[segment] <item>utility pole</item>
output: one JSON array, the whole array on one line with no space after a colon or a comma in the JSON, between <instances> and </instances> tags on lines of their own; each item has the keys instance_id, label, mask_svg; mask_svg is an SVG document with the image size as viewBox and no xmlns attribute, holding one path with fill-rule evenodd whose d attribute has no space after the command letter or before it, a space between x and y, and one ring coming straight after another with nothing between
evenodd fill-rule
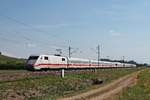
<instances>
[{"instance_id":1,"label":"utility pole","mask_svg":"<svg viewBox=\"0 0 150 100\"><path fill-rule=\"evenodd\" d=\"M99 67L100 55L100 46L99 44L97 48L98 52L97 50L98 56L98 67Z\"/></svg>"},{"instance_id":2,"label":"utility pole","mask_svg":"<svg viewBox=\"0 0 150 100\"><path fill-rule=\"evenodd\" d=\"M77 52L79 49L80 48L72 48L70 45L68 49L69 52L68 55L70 59L72 54Z\"/></svg>"},{"instance_id":3,"label":"utility pole","mask_svg":"<svg viewBox=\"0 0 150 100\"><path fill-rule=\"evenodd\" d=\"M69 45L69 58L71 58L71 47Z\"/></svg>"},{"instance_id":4,"label":"utility pole","mask_svg":"<svg viewBox=\"0 0 150 100\"><path fill-rule=\"evenodd\" d=\"M125 62L125 56L123 56L123 67L126 65L124 64Z\"/></svg>"},{"instance_id":5,"label":"utility pole","mask_svg":"<svg viewBox=\"0 0 150 100\"><path fill-rule=\"evenodd\" d=\"M97 55L98 53L97 58L97 66L98 68L100 64L99 60L100 62L100 45L99 45L96 47L97 51ZM94 70L96 73L96 66Z\"/></svg>"},{"instance_id":6,"label":"utility pole","mask_svg":"<svg viewBox=\"0 0 150 100\"><path fill-rule=\"evenodd\" d=\"M126 56L122 56L122 59L124 63L125 57Z\"/></svg>"}]
</instances>

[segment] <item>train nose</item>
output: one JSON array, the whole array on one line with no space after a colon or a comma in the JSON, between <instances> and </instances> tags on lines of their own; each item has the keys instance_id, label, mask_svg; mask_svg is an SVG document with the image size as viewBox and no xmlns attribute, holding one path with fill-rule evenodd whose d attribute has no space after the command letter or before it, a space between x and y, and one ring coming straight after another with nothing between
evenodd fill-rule
<instances>
[{"instance_id":1,"label":"train nose","mask_svg":"<svg viewBox=\"0 0 150 100\"><path fill-rule=\"evenodd\" d=\"M31 64L27 64L26 67L27 70L34 71L34 66Z\"/></svg>"}]
</instances>

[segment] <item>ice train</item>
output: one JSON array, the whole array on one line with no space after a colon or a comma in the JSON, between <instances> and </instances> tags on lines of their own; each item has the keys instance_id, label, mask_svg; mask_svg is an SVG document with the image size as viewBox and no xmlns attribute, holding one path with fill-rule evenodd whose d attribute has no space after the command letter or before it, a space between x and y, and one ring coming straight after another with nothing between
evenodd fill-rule
<instances>
[{"instance_id":1,"label":"ice train","mask_svg":"<svg viewBox=\"0 0 150 100\"><path fill-rule=\"evenodd\" d=\"M32 55L28 58L27 63L27 69L31 70L35 70L50 69L63 69L61 68L67 69L76 68L74 69L85 68L111 68L132 67L136 67L136 65L134 64L123 63L117 62L113 62L101 61L86 59L76 58L72 58L71 56L71 58L59 56L49 55Z\"/></svg>"}]
</instances>

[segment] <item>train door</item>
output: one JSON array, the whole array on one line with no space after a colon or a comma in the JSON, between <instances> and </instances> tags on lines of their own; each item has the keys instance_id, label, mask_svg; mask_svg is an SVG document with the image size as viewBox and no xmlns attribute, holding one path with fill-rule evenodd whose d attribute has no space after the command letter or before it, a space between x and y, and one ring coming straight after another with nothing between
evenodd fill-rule
<instances>
[{"instance_id":1,"label":"train door","mask_svg":"<svg viewBox=\"0 0 150 100\"><path fill-rule=\"evenodd\" d=\"M66 57L60 57L60 64L62 68L67 68L67 62L68 62Z\"/></svg>"},{"instance_id":2,"label":"train door","mask_svg":"<svg viewBox=\"0 0 150 100\"><path fill-rule=\"evenodd\" d=\"M44 56L40 59L42 59L42 61L44 68L48 68L49 66L49 57L48 56Z\"/></svg>"}]
</instances>

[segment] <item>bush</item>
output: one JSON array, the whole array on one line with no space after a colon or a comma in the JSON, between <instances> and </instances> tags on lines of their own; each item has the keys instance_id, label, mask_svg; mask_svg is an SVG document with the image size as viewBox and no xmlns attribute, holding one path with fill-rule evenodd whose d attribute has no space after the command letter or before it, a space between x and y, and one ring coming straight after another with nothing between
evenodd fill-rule
<instances>
[{"instance_id":1,"label":"bush","mask_svg":"<svg viewBox=\"0 0 150 100\"><path fill-rule=\"evenodd\" d=\"M18 70L25 69L25 64L0 64L0 70Z\"/></svg>"},{"instance_id":2,"label":"bush","mask_svg":"<svg viewBox=\"0 0 150 100\"><path fill-rule=\"evenodd\" d=\"M15 70L20 69L18 70L22 69L25 69L25 59L21 59L9 57L8 56L0 55L0 70L4 70L13 69Z\"/></svg>"}]
</instances>

